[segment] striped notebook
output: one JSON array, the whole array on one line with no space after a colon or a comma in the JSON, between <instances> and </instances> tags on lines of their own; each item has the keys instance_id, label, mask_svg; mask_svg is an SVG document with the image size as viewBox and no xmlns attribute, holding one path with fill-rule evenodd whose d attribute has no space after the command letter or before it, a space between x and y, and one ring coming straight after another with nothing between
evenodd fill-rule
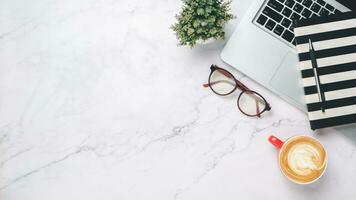
<instances>
[{"instance_id":1,"label":"striped notebook","mask_svg":"<svg viewBox=\"0 0 356 200\"><path fill-rule=\"evenodd\" d=\"M335 16L320 17L296 22L294 31L296 36L297 50L299 56L302 79L310 124L313 130L322 128L335 126L352 123L356 123L356 14L352 13L346 13ZM317 68L313 68L310 50L311 45L314 47L315 57ZM323 95L325 102L321 97Z\"/></svg>"}]
</instances>

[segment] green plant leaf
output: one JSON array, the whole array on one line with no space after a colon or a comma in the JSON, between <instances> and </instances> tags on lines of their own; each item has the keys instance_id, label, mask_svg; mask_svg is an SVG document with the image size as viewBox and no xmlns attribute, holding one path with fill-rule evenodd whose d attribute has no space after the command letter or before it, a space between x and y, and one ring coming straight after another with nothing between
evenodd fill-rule
<instances>
[{"instance_id":1,"label":"green plant leaf","mask_svg":"<svg viewBox=\"0 0 356 200\"><path fill-rule=\"evenodd\" d=\"M204 15L204 13L205 13L203 8L198 8L197 10L197 14L200 15Z\"/></svg>"}]
</instances>

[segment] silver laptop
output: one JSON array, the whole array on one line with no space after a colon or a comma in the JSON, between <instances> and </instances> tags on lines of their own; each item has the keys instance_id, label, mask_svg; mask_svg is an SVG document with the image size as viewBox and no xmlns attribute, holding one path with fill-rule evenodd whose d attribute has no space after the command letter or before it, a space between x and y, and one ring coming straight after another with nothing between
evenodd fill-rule
<instances>
[{"instance_id":1,"label":"silver laptop","mask_svg":"<svg viewBox=\"0 0 356 200\"><path fill-rule=\"evenodd\" d=\"M297 66L298 62L297 52L296 54L292 20L327 15L340 12L345 12L350 10L345 6L354 0L255 0L236 29L221 53L222 60L277 94L288 102L305 111L303 92L300 80L300 73Z\"/></svg>"}]
</instances>

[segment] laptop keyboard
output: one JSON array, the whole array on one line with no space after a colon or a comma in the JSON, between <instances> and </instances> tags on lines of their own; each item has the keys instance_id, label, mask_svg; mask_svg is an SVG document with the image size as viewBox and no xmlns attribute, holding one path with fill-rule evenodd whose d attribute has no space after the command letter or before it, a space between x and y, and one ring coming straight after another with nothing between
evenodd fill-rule
<instances>
[{"instance_id":1,"label":"laptop keyboard","mask_svg":"<svg viewBox=\"0 0 356 200\"><path fill-rule=\"evenodd\" d=\"M303 18L308 18L318 16L323 16L341 12L335 8L331 5L322 0L267 0L261 10L256 17L255 22L261 28L280 39L290 44L295 45L294 35L293 31L294 27L293 25L293 21Z\"/></svg>"}]
</instances>

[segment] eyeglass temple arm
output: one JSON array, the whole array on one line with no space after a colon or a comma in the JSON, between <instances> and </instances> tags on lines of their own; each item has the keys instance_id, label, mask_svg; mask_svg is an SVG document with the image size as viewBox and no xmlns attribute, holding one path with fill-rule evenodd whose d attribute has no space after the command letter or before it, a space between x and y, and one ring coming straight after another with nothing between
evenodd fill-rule
<instances>
[{"instance_id":1,"label":"eyeglass temple arm","mask_svg":"<svg viewBox=\"0 0 356 200\"><path fill-rule=\"evenodd\" d=\"M226 80L220 80L218 81L210 82L210 84L208 83L203 84L203 87L210 87L208 86L214 85L218 83L224 82L229 84L233 86L235 86L235 84Z\"/></svg>"},{"instance_id":2,"label":"eyeglass temple arm","mask_svg":"<svg viewBox=\"0 0 356 200\"><path fill-rule=\"evenodd\" d=\"M248 87L238 80L236 78L235 80L237 84L237 87L243 91L251 91Z\"/></svg>"},{"instance_id":3,"label":"eyeglass temple arm","mask_svg":"<svg viewBox=\"0 0 356 200\"><path fill-rule=\"evenodd\" d=\"M219 69L217 69L219 72L228 78L230 78L234 79L234 77L230 75L230 74L223 70Z\"/></svg>"}]
</instances>

